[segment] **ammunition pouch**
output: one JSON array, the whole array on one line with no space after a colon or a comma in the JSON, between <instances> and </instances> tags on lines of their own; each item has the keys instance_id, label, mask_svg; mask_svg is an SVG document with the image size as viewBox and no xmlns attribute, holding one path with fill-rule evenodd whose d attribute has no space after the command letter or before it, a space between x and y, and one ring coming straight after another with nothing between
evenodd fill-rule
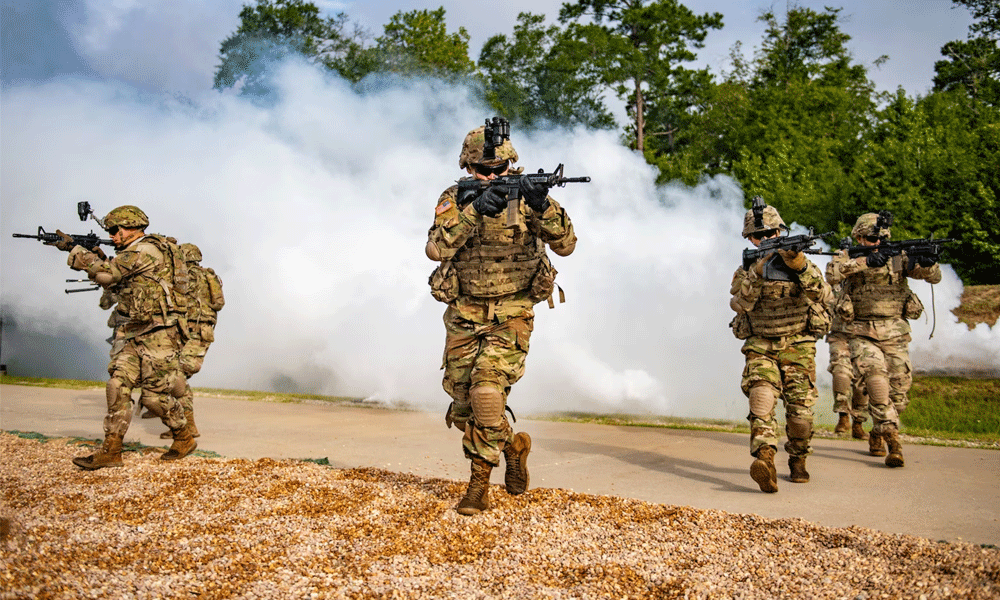
<instances>
[{"instance_id":1,"label":"ammunition pouch","mask_svg":"<svg viewBox=\"0 0 1000 600\"><path fill-rule=\"evenodd\" d=\"M825 306L819 303L811 303L808 309L806 330L809 334L818 338L824 336L830 329L832 318Z\"/></svg>"},{"instance_id":2,"label":"ammunition pouch","mask_svg":"<svg viewBox=\"0 0 1000 600\"><path fill-rule=\"evenodd\" d=\"M438 302L449 303L455 300L460 295L460 284L457 271L451 261L445 261L438 266L431 274L428 282L431 289L431 294Z\"/></svg>"},{"instance_id":3,"label":"ammunition pouch","mask_svg":"<svg viewBox=\"0 0 1000 600\"><path fill-rule=\"evenodd\" d=\"M748 338L752 335L752 329L750 323L749 316L745 313L738 313L732 320L729 325L731 328L734 335L737 339L744 340Z\"/></svg>"},{"instance_id":4,"label":"ammunition pouch","mask_svg":"<svg viewBox=\"0 0 1000 600\"><path fill-rule=\"evenodd\" d=\"M903 309L903 317L908 320L918 319L923 314L924 308L918 296L911 290L910 290L904 302Z\"/></svg>"},{"instance_id":5,"label":"ammunition pouch","mask_svg":"<svg viewBox=\"0 0 1000 600\"><path fill-rule=\"evenodd\" d=\"M543 255L538 265L538 267L531 281L529 292L529 298L532 302L537 303L551 297L555 288L555 280L557 272L547 256Z\"/></svg>"}]
</instances>

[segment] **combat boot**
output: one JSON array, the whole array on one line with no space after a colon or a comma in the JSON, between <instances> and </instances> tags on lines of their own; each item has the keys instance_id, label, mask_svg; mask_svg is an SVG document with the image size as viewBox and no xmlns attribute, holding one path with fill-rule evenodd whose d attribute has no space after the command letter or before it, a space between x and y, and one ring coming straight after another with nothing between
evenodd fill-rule
<instances>
[{"instance_id":1,"label":"combat boot","mask_svg":"<svg viewBox=\"0 0 1000 600\"><path fill-rule=\"evenodd\" d=\"M477 514L490 508L488 496L490 476L493 466L483 460L478 458L473 458L471 465L471 472L470 481L465 495L455 509L459 514L469 516Z\"/></svg>"},{"instance_id":2,"label":"combat boot","mask_svg":"<svg viewBox=\"0 0 1000 600\"><path fill-rule=\"evenodd\" d=\"M802 456L800 457L789 457L788 464L790 471L790 481L797 483L804 483L810 481L810 476L806 469L806 457Z\"/></svg>"},{"instance_id":3,"label":"combat boot","mask_svg":"<svg viewBox=\"0 0 1000 600\"><path fill-rule=\"evenodd\" d=\"M848 413L839 413L839 419L837 425L835 426L834 433L837 434L846 433L850 428L850 417Z\"/></svg>"},{"instance_id":4,"label":"combat boot","mask_svg":"<svg viewBox=\"0 0 1000 600\"><path fill-rule=\"evenodd\" d=\"M775 449L769 445L765 445L758 450L755 461L751 465L750 472L751 476L763 492L774 493L778 491L776 472L774 463Z\"/></svg>"},{"instance_id":5,"label":"combat boot","mask_svg":"<svg viewBox=\"0 0 1000 600\"><path fill-rule=\"evenodd\" d=\"M197 428L194 420L193 411L191 410L185 410L184 413L187 423L191 428L193 437L200 437L200 433ZM173 435L172 431L168 430L160 434L160 439L172 439Z\"/></svg>"},{"instance_id":6,"label":"combat boot","mask_svg":"<svg viewBox=\"0 0 1000 600\"><path fill-rule=\"evenodd\" d=\"M526 433L522 432L515 435L512 442L506 445L503 451L506 465L505 474L505 484L507 493L511 495L520 495L527 490L530 478L526 463L527 456L531 448L531 437Z\"/></svg>"},{"instance_id":7,"label":"combat boot","mask_svg":"<svg viewBox=\"0 0 1000 600\"><path fill-rule=\"evenodd\" d=\"M877 457L886 456L886 450L882 438L882 434L878 433L874 429L870 432L869 443L869 454Z\"/></svg>"},{"instance_id":8,"label":"combat boot","mask_svg":"<svg viewBox=\"0 0 1000 600\"><path fill-rule=\"evenodd\" d=\"M190 425L186 424L183 428L172 430L173 436L173 443L169 449L159 458L162 460L177 460L183 458L193 452L197 447L197 443L194 441Z\"/></svg>"},{"instance_id":9,"label":"combat boot","mask_svg":"<svg viewBox=\"0 0 1000 600\"><path fill-rule=\"evenodd\" d=\"M891 468L897 468L905 466L900 440L899 441L898 432L895 428L883 434L883 437L886 441L888 445L888 455L884 463Z\"/></svg>"},{"instance_id":10,"label":"combat boot","mask_svg":"<svg viewBox=\"0 0 1000 600\"><path fill-rule=\"evenodd\" d=\"M863 426L864 420L853 419L852 432L852 436L854 439L865 440L870 439L868 433L864 430Z\"/></svg>"},{"instance_id":11,"label":"combat boot","mask_svg":"<svg viewBox=\"0 0 1000 600\"><path fill-rule=\"evenodd\" d=\"M72 458L72 462L83 469L92 470L108 467L123 467L122 454L122 436L108 433L99 451L91 455Z\"/></svg>"}]
</instances>

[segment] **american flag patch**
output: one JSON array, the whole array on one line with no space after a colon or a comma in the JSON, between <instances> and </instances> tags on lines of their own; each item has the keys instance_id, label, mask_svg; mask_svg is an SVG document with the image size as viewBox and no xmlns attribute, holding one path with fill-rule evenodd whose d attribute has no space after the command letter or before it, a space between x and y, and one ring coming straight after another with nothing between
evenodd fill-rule
<instances>
[{"instance_id":1,"label":"american flag patch","mask_svg":"<svg viewBox=\"0 0 1000 600\"><path fill-rule=\"evenodd\" d=\"M439 204L436 209L436 214L440 215L441 214L451 208L453 205L450 199L448 199Z\"/></svg>"}]
</instances>

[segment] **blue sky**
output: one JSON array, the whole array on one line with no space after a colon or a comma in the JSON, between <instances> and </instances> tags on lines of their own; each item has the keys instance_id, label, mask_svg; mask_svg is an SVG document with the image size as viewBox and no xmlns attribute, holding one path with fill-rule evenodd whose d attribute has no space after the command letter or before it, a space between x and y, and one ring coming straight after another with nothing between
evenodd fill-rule
<instances>
[{"instance_id":1,"label":"blue sky","mask_svg":"<svg viewBox=\"0 0 1000 600\"><path fill-rule=\"evenodd\" d=\"M49 73L75 71L128 82L144 89L195 95L211 87L220 42L237 27L239 9L251 0L118 0L110 3L104 0L3 0L4 79L27 70L13 68L8 59L14 51L32 56L30 67ZM826 4L842 7L842 29L852 37L850 47L856 59L870 67L870 76L881 89L893 91L900 85L911 95L924 94L931 88L934 62L940 58L940 47L947 41L966 38L971 19L965 8L954 8L951 0L799 0L797 4L821 11ZM319 0L316 5L331 13L342 10L377 36L395 12L445 7L449 32L463 27L470 33L470 54L475 60L484 41L496 33L511 34L518 12L532 12L556 19L562 0L511 0L490 4L487 12L482 3L452 0L422 1L378 0L356 1ZM781 12L786 3L767 0L691 0L686 3L695 13L720 12L724 17L724 29L710 32L704 49L699 52L699 62L717 74L727 67L726 61L734 42L741 41L746 54L759 45L764 26L755 19L767 6ZM25 23L38 30L34 45L25 43ZM884 54L891 59L879 69L873 68L875 59Z\"/></svg>"}]
</instances>

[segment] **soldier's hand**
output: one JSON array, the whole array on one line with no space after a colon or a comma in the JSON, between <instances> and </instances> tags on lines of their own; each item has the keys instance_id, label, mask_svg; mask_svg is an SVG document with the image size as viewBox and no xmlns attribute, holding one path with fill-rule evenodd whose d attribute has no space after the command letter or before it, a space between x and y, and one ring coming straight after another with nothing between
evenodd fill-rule
<instances>
[{"instance_id":1,"label":"soldier's hand","mask_svg":"<svg viewBox=\"0 0 1000 600\"><path fill-rule=\"evenodd\" d=\"M806 267L806 257L803 252L792 250L777 250L778 253L787 267L796 272L802 272Z\"/></svg>"},{"instance_id":2,"label":"soldier's hand","mask_svg":"<svg viewBox=\"0 0 1000 600\"><path fill-rule=\"evenodd\" d=\"M97 246L90 251L97 255L100 260L104 261L108 258L104 251L99 247L101 246Z\"/></svg>"},{"instance_id":3,"label":"soldier's hand","mask_svg":"<svg viewBox=\"0 0 1000 600\"><path fill-rule=\"evenodd\" d=\"M502 212L507 203L506 192L492 187L486 190L473 201L473 206L476 211L482 215L489 217L496 217Z\"/></svg>"},{"instance_id":4,"label":"soldier's hand","mask_svg":"<svg viewBox=\"0 0 1000 600\"><path fill-rule=\"evenodd\" d=\"M939 262L938 256L931 254L921 254L914 257L915 262L920 266L925 268L930 267Z\"/></svg>"},{"instance_id":5,"label":"soldier's hand","mask_svg":"<svg viewBox=\"0 0 1000 600\"><path fill-rule=\"evenodd\" d=\"M76 245L71 236L62 232L57 229L54 233L62 239L54 242L46 242L45 245L55 246L57 249L68 252L72 250Z\"/></svg>"},{"instance_id":6,"label":"soldier's hand","mask_svg":"<svg viewBox=\"0 0 1000 600\"><path fill-rule=\"evenodd\" d=\"M539 213L544 212L549 206L546 187L533 183L527 176L522 176L519 182L519 186L521 194L524 198L527 205L533 210Z\"/></svg>"},{"instance_id":7,"label":"soldier's hand","mask_svg":"<svg viewBox=\"0 0 1000 600\"><path fill-rule=\"evenodd\" d=\"M887 263L890 257L886 254L876 251L869 254L866 259L866 265L871 268L875 268L884 267Z\"/></svg>"}]
</instances>

